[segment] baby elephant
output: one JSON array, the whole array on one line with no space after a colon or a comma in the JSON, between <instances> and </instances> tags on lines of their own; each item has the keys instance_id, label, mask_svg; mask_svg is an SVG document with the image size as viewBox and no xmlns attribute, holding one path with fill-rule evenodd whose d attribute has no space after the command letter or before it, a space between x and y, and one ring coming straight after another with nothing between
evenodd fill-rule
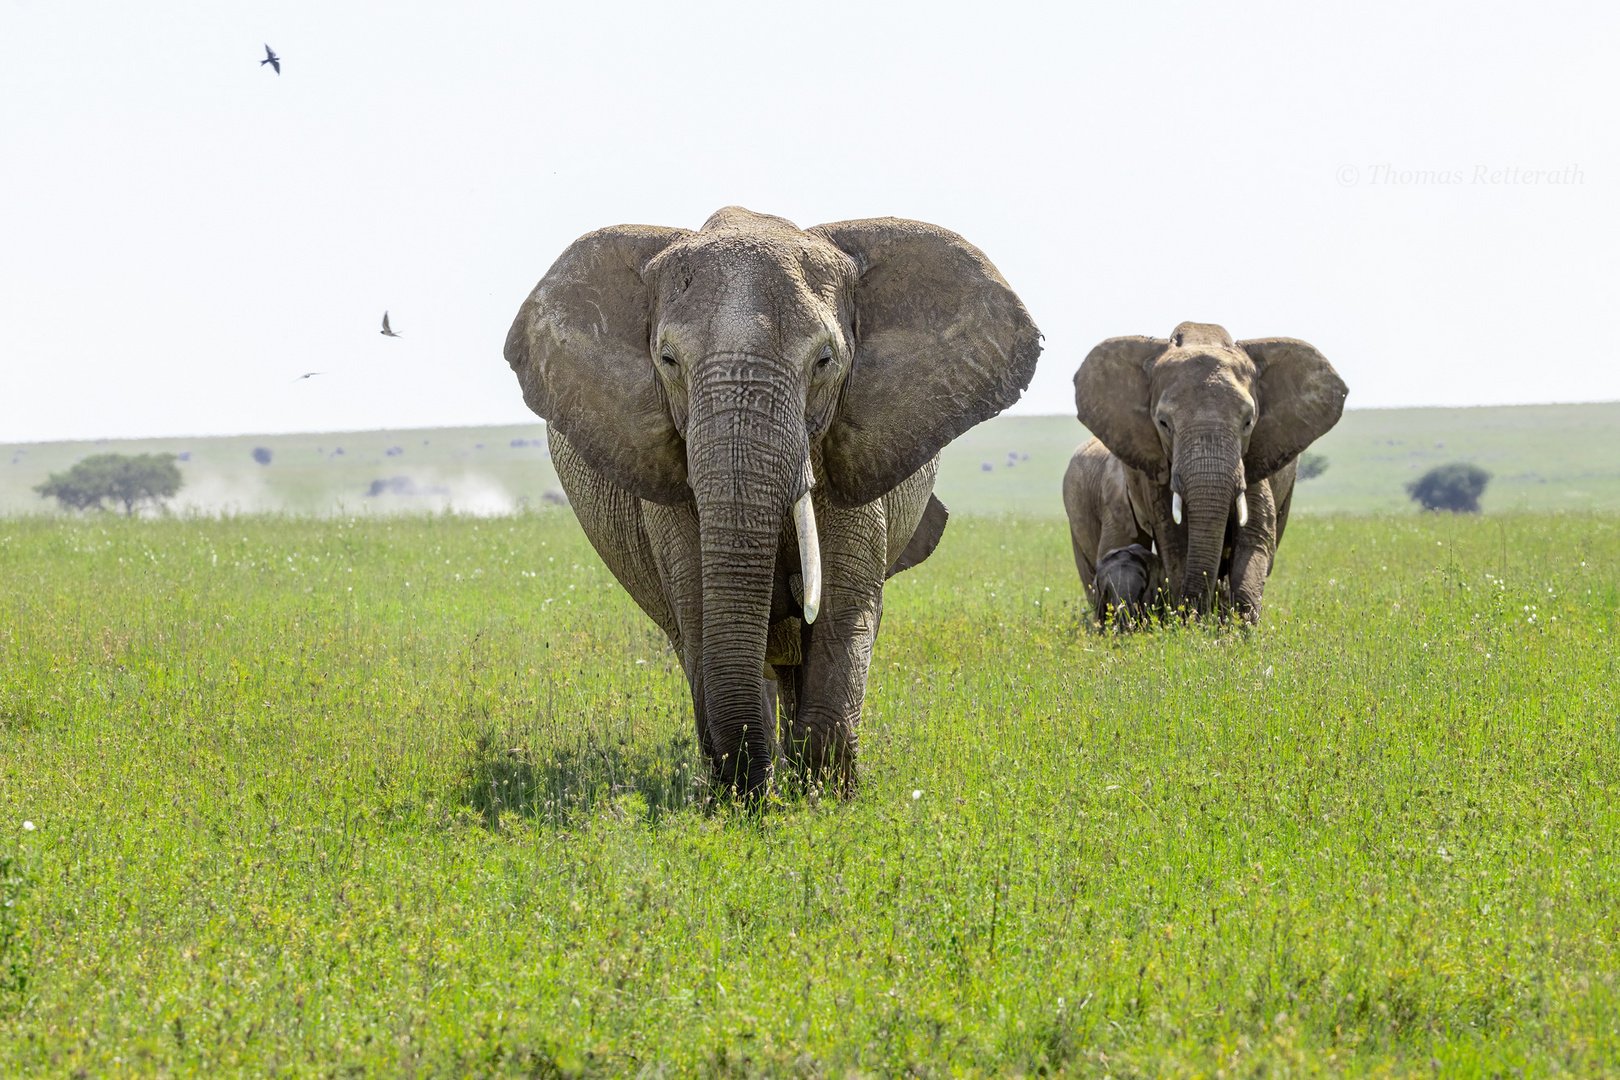
<instances>
[{"instance_id":1,"label":"baby elephant","mask_svg":"<svg viewBox=\"0 0 1620 1080\"><path fill-rule=\"evenodd\" d=\"M1251 623L1259 617L1264 586L1287 522L1298 454L1337 423L1348 389L1326 359L1311 345L1288 337L1235 341L1221 326L1183 322L1168 338L1124 337L1106 340L1091 351L1075 376L1077 416L1096 436L1074 454L1063 485L1078 569L1095 605L1102 560L1119 548L1149 548L1162 559L1167 603L1191 614L1235 614Z\"/></svg>"},{"instance_id":2,"label":"baby elephant","mask_svg":"<svg viewBox=\"0 0 1620 1080\"><path fill-rule=\"evenodd\" d=\"M1110 619L1115 630L1127 631L1145 627L1153 615L1162 608L1163 570L1161 561L1155 552L1134 543L1126 547L1109 550L1097 563L1093 601L1100 628L1107 629Z\"/></svg>"}]
</instances>

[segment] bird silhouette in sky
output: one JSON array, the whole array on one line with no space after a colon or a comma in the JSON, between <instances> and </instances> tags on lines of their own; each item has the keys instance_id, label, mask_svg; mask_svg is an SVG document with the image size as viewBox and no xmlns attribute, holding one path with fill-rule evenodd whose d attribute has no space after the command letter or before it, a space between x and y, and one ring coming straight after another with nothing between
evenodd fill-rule
<instances>
[{"instance_id":1,"label":"bird silhouette in sky","mask_svg":"<svg viewBox=\"0 0 1620 1080\"><path fill-rule=\"evenodd\" d=\"M268 64L272 65L277 75L281 73L280 59L274 51L266 43L265 48L266 58L260 61L261 66Z\"/></svg>"},{"instance_id":2,"label":"bird silhouette in sky","mask_svg":"<svg viewBox=\"0 0 1620 1080\"><path fill-rule=\"evenodd\" d=\"M393 331L390 325L388 312L385 310L382 322L382 328L380 332L383 336L396 337L403 336Z\"/></svg>"},{"instance_id":3,"label":"bird silhouette in sky","mask_svg":"<svg viewBox=\"0 0 1620 1080\"><path fill-rule=\"evenodd\" d=\"M306 380L312 377L324 374L323 372L308 372L294 379L293 381L299 381Z\"/></svg>"}]
</instances>

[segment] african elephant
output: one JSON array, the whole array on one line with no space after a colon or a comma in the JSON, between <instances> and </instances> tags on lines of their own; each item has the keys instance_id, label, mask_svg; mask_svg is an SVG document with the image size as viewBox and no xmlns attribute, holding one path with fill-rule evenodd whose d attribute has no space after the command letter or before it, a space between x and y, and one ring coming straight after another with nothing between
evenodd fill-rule
<instances>
[{"instance_id":1,"label":"african elephant","mask_svg":"<svg viewBox=\"0 0 1620 1080\"><path fill-rule=\"evenodd\" d=\"M1096 598L1095 604L1100 626L1106 628L1110 616L1116 629L1129 630L1145 625L1162 606L1163 575L1162 562L1155 551L1134 543L1109 550L1098 560L1095 586Z\"/></svg>"},{"instance_id":2,"label":"african elephant","mask_svg":"<svg viewBox=\"0 0 1620 1080\"><path fill-rule=\"evenodd\" d=\"M1131 504L1124 465L1095 438L1076 451L1064 476L1063 494L1076 566L1099 626L1106 629L1111 617L1117 629L1133 629L1161 604L1164 583L1162 563L1153 547L1152 531L1138 524L1138 511Z\"/></svg>"},{"instance_id":3,"label":"african elephant","mask_svg":"<svg viewBox=\"0 0 1620 1080\"><path fill-rule=\"evenodd\" d=\"M893 218L850 221L803 230L782 219L732 207L716 212L700 230L625 225L586 234L564 252L524 302L508 335L504 351L531 409L546 420L557 472L591 543L638 604L666 633L684 664L700 741L719 787L754 798L770 784L780 741L798 764L845 792L853 790L857 729L886 577L928 557L944 528L947 512L932 494L938 451L955 436L1013 403L1029 383L1040 349L1038 331L1021 302L984 254L951 231Z\"/></svg>"},{"instance_id":4,"label":"african elephant","mask_svg":"<svg viewBox=\"0 0 1620 1080\"><path fill-rule=\"evenodd\" d=\"M1259 617L1265 581L1287 521L1298 454L1338 422L1348 389L1329 363L1314 347L1295 339L1273 338L1235 342L1221 326L1184 322L1167 339L1124 337L1110 339L1093 348L1074 376L1077 414L1097 439L1077 451L1069 472L1104 478L1096 498L1107 506L1096 552L1133 543L1155 544L1175 603L1196 614L1233 608L1250 623ZM1118 461L1118 469L1091 461L1103 452ZM1079 534L1071 507L1071 528L1080 561Z\"/></svg>"}]
</instances>

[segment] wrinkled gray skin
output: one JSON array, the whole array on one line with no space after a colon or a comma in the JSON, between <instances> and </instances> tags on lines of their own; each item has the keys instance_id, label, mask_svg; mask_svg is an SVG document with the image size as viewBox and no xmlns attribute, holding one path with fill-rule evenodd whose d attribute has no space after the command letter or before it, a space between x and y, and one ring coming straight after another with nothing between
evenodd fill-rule
<instances>
[{"instance_id":1,"label":"wrinkled gray skin","mask_svg":"<svg viewBox=\"0 0 1620 1080\"><path fill-rule=\"evenodd\" d=\"M1287 520L1298 454L1338 422L1348 389L1324 357L1307 343L1283 337L1235 342L1221 326L1183 322L1168 339L1129 337L1109 339L1092 350L1075 375L1077 416L1097 439L1078 450L1069 470L1081 487L1094 472L1101 485L1097 552L1132 543L1156 544L1175 603L1196 615L1231 608L1249 622L1259 618L1264 585ZM1119 459L1118 482L1101 483L1112 467L1090 462L1100 454ZM1180 525L1173 520L1172 501L1179 494L1183 508ZM1247 524L1239 525L1239 499L1245 502ZM1071 506L1071 536L1081 534Z\"/></svg>"},{"instance_id":2,"label":"wrinkled gray skin","mask_svg":"<svg viewBox=\"0 0 1620 1080\"><path fill-rule=\"evenodd\" d=\"M807 770L846 792L853 789L857 727L886 575L925 559L945 526L945 510L931 495L938 451L952 438L1014 402L1031 379L1040 336L1020 301L981 252L945 229L895 218L854 221L801 230L784 220L733 207L718 212L699 230L620 225L583 236L560 257L521 307L504 350L531 408L547 421L556 469L586 533L610 570L666 633L684 662L700 741L720 785L753 797L771 782L778 743ZM793 507L808 489L819 533L820 613L805 622L803 571Z\"/></svg>"}]
</instances>

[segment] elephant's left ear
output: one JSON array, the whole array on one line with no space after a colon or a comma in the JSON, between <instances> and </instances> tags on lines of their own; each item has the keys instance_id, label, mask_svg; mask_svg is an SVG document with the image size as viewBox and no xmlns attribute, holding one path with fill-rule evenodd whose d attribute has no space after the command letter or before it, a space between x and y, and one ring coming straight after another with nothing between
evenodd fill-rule
<instances>
[{"instance_id":1,"label":"elephant's left ear","mask_svg":"<svg viewBox=\"0 0 1620 1080\"><path fill-rule=\"evenodd\" d=\"M1238 342L1258 368L1257 391L1257 419L1244 460L1245 478L1251 484L1270 476L1335 425L1340 418L1348 391L1345 383L1322 354L1312 346L1296 339L1274 338Z\"/></svg>"},{"instance_id":2,"label":"elephant's left ear","mask_svg":"<svg viewBox=\"0 0 1620 1080\"><path fill-rule=\"evenodd\" d=\"M852 369L846 379L839 408L822 443L824 478L835 504L859 506L885 494L928 462L947 442L1014 403L1031 380L1041 348L1039 331L1020 300L983 253L953 232L921 222L887 218L834 223L810 229L851 257L860 271L853 293L855 344Z\"/></svg>"}]
</instances>

